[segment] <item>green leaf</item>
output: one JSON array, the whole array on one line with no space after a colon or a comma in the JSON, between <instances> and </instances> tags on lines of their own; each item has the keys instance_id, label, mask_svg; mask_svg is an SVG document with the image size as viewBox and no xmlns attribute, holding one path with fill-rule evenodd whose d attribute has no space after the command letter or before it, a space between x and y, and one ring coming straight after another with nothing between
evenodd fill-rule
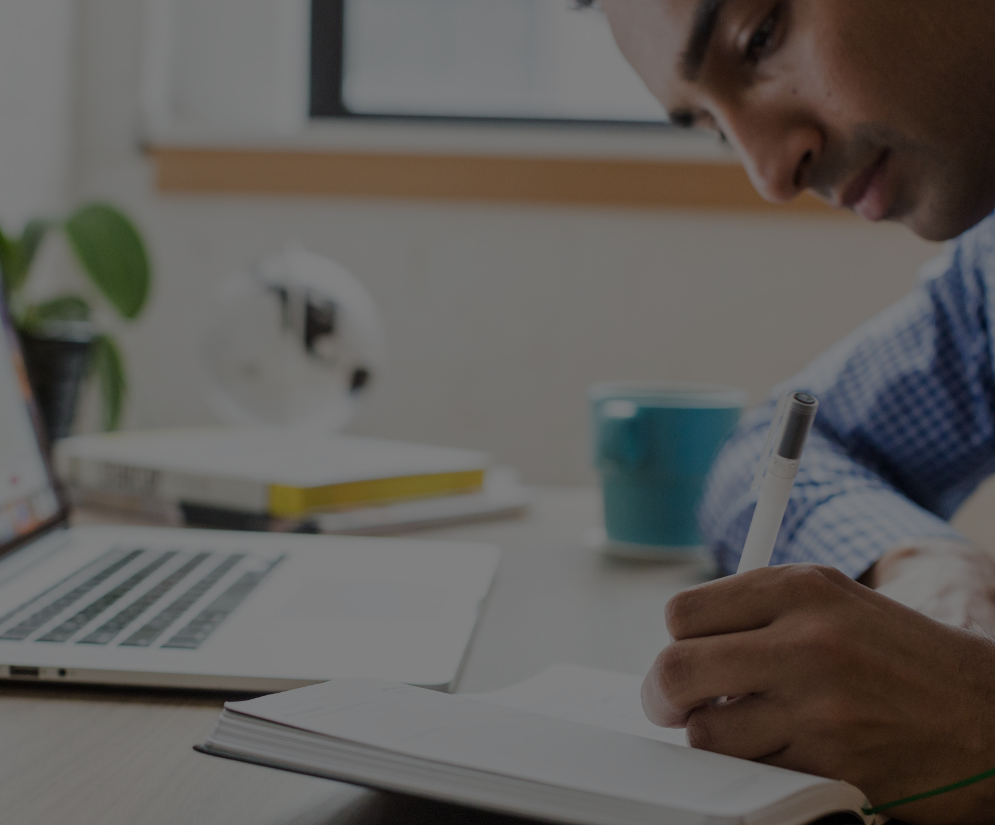
<instances>
[{"instance_id":1,"label":"green leaf","mask_svg":"<svg viewBox=\"0 0 995 825\"><path fill-rule=\"evenodd\" d=\"M27 279L36 254L47 231L53 226L53 222L43 219L34 219L26 225L19 239L3 238L0 242L0 271L2 271L5 295L9 295L19 291Z\"/></svg>"},{"instance_id":2,"label":"green leaf","mask_svg":"<svg viewBox=\"0 0 995 825\"><path fill-rule=\"evenodd\" d=\"M135 318L144 306L150 287L151 275L148 257L141 237L134 225L118 210L106 204L91 204L78 209L66 222L65 231L82 267L103 294L125 318Z\"/></svg>"},{"instance_id":3,"label":"green leaf","mask_svg":"<svg viewBox=\"0 0 995 825\"><path fill-rule=\"evenodd\" d=\"M2 282L3 292L5 297L9 294L8 277L8 271L11 266L11 260L12 254L11 243L1 229L0 232L0 282Z\"/></svg>"},{"instance_id":4,"label":"green leaf","mask_svg":"<svg viewBox=\"0 0 995 825\"><path fill-rule=\"evenodd\" d=\"M21 255L21 264L26 270L30 269L39 248L48 230L56 226L55 222L45 219L33 219L26 224L20 239Z\"/></svg>"},{"instance_id":5,"label":"green leaf","mask_svg":"<svg viewBox=\"0 0 995 825\"><path fill-rule=\"evenodd\" d=\"M25 257L20 239L10 239L8 243L6 259L3 266L5 287L8 294L15 294L23 287L31 268L24 264Z\"/></svg>"},{"instance_id":6,"label":"green leaf","mask_svg":"<svg viewBox=\"0 0 995 825\"><path fill-rule=\"evenodd\" d=\"M20 305L16 324L21 330L29 332L40 333L47 322L58 321L88 321L90 316L90 307L84 299L75 295L67 294L36 304Z\"/></svg>"},{"instance_id":7,"label":"green leaf","mask_svg":"<svg viewBox=\"0 0 995 825\"><path fill-rule=\"evenodd\" d=\"M115 341L110 336L100 335L93 339L92 368L98 378L103 402L103 425L106 432L118 428L123 411L127 393L127 383L122 355Z\"/></svg>"},{"instance_id":8,"label":"green leaf","mask_svg":"<svg viewBox=\"0 0 995 825\"><path fill-rule=\"evenodd\" d=\"M66 294L29 307L29 313L39 321L81 321L88 320L90 316L90 308L84 298L75 295Z\"/></svg>"}]
</instances>

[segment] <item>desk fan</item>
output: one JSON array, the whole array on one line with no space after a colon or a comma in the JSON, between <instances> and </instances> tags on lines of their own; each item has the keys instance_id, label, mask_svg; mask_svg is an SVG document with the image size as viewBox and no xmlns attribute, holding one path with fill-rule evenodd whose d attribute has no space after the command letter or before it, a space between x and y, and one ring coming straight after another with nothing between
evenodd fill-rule
<instances>
[{"instance_id":1,"label":"desk fan","mask_svg":"<svg viewBox=\"0 0 995 825\"><path fill-rule=\"evenodd\" d=\"M215 298L205 342L205 396L215 412L225 423L243 425L283 425L332 431L344 428L354 416L357 404L375 382L383 365L385 348L382 323L373 299L360 281L342 266L293 244L276 255L262 259L224 283Z\"/></svg>"}]
</instances>

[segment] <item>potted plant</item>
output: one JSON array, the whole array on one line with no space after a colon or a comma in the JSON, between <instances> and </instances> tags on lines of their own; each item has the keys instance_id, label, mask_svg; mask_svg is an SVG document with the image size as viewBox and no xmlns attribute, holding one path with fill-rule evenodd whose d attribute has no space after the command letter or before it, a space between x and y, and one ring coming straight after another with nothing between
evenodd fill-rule
<instances>
[{"instance_id":1,"label":"potted plant","mask_svg":"<svg viewBox=\"0 0 995 825\"><path fill-rule=\"evenodd\" d=\"M64 220L38 219L29 221L18 238L0 231L0 278L4 299L22 343L28 371L50 442L69 434L82 379L91 374L98 378L103 404L103 426L109 430L117 428L124 408L127 389L126 373L119 346L111 336L93 326L91 306L85 297L69 291L35 303L27 299L25 288L39 249L48 232L61 229L82 271L119 315L126 319L136 319L147 301L151 279L150 266L142 237L129 219L116 208L99 202L82 206Z\"/></svg>"}]
</instances>

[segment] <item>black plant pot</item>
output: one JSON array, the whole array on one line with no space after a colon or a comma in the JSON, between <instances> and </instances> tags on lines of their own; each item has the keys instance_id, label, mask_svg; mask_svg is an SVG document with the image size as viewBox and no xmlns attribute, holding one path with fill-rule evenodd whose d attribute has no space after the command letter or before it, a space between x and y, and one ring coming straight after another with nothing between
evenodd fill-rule
<instances>
[{"instance_id":1,"label":"black plant pot","mask_svg":"<svg viewBox=\"0 0 995 825\"><path fill-rule=\"evenodd\" d=\"M29 377L48 439L50 444L70 434L82 382L88 370L94 336L93 328L88 324L79 321L48 325L39 331L21 334L21 341Z\"/></svg>"}]
</instances>

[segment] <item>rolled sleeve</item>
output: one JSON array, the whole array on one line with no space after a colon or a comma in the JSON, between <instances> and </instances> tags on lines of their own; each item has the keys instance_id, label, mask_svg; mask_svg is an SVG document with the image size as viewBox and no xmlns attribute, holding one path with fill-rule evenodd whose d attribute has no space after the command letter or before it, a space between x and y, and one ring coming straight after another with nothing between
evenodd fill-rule
<instances>
[{"instance_id":1,"label":"rolled sleeve","mask_svg":"<svg viewBox=\"0 0 995 825\"><path fill-rule=\"evenodd\" d=\"M995 385L989 317L993 263L993 219L989 218L961 239L939 275L840 342L773 393L788 389L808 390L821 400L817 421L803 457L774 552L773 563L808 561L834 566L852 577L858 577L888 550L913 538L960 537L947 521L982 480L995 470ZM736 569L757 498L750 488L774 406L771 401L747 417L720 454L709 477L700 513L703 531L723 572Z\"/></svg>"}]
</instances>

